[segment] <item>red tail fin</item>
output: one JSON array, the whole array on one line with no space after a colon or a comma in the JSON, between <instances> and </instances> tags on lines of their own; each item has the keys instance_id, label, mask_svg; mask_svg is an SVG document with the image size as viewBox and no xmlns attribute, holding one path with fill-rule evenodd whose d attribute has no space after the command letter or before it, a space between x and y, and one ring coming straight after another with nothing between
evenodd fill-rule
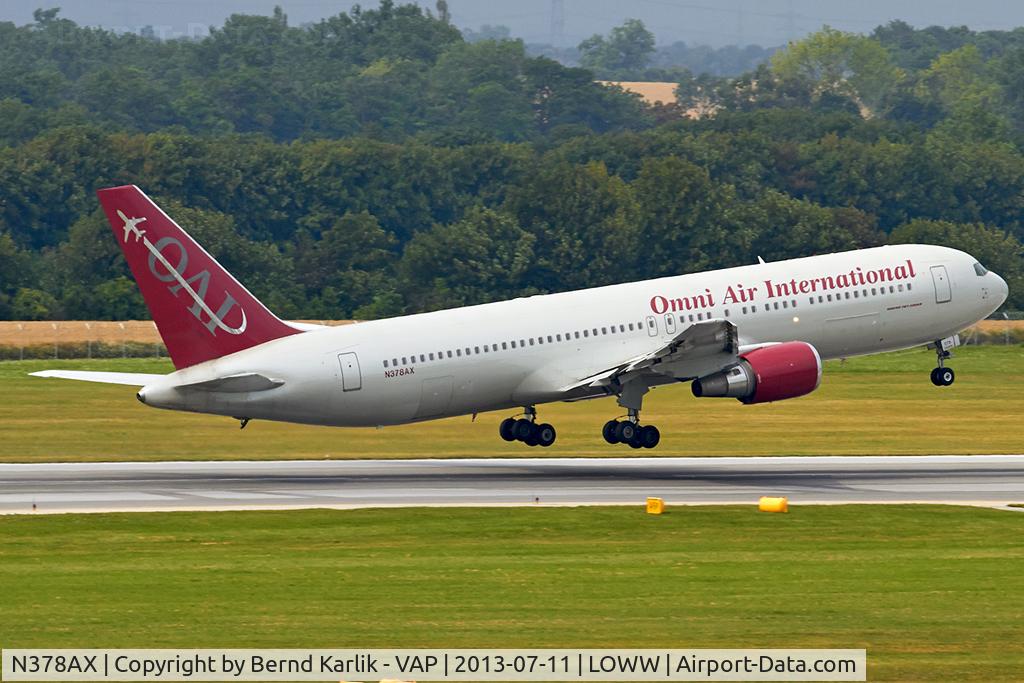
<instances>
[{"instance_id":1,"label":"red tail fin","mask_svg":"<svg viewBox=\"0 0 1024 683\"><path fill-rule=\"evenodd\" d=\"M300 332L276 317L225 270L136 186L130 185L99 190L97 194L153 318L176 367L180 369L251 347L278 338Z\"/></svg>"}]
</instances>

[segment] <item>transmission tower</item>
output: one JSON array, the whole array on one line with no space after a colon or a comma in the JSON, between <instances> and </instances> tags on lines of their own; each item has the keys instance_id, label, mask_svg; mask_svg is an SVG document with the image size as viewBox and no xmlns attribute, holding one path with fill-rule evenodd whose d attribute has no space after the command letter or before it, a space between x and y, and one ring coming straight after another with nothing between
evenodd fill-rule
<instances>
[{"instance_id":1,"label":"transmission tower","mask_svg":"<svg viewBox=\"0 0 1024 683\"><path fill-rule=\"evenodd\" d=\"M551 0L550 35L550 41L552 45L561 46L564 38L564 0Z\"/></svg>"}]
</instances>

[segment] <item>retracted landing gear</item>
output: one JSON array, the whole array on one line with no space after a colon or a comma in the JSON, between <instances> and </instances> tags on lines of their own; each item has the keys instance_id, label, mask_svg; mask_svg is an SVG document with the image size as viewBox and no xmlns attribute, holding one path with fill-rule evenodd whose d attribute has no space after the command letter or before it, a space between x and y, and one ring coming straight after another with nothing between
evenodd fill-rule
<instances>
[{"instance_id":1,"label":"retracted landing gear","mask_svg":"<svg viewBox=\"0 0 1024 683\"><path fill-rule=\"evenodd\" d=\"M524 417L520 418L511 417L501 421L499 428L499 435L506 441L520 441L531 447L536 446L549 447L555 442L557 434L555 428L551 425L546 423L536 424L536 410L534 406L529 406L524 411Z\"/></svg>"},{"instance_id":2,"label":"retracted landing gear","mask_svg":"<svg viewBox=\"0 0 1024 683\"><path fill-rule=\"evenodd\" d=\"M945 340L940 340L935 343L938 367L934 368L931 372L930 378L932 383L936 386L949 386L953 384L955 380L955 374L952 368L945 367L945 361L953 355L949 349L956 345L952 337Z\"/></svg>"},{"instance_id":3,"label":"retracted landing gear","mask_svg":"<svg viewBox=\"0 0 1024 683\"><path fill-rule=\"evenodd\" d=\"M660 441L660 431L654 425L641 425L639 419L643 395L647 393L649 387L637 381L624 384L618 400L619 405L627 408L629 414L625 420L612 420L606 423L602 429L602 435L609 444L625 444L635 449L656 447Z\"/></svg>"}]
</instances>

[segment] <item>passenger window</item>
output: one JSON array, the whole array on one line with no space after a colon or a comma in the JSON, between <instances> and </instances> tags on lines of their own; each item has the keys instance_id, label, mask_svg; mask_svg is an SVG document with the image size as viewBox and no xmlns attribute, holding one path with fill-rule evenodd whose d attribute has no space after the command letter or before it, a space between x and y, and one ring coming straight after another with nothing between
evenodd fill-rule
<instances>
[{"instance_id":1,"label":"passenger window","mask_svg":"<svg viewBox=\"0 0 1024 683\"><path fill-rule=\"evenodd\" d=\"M583 332L583 336L585 337L589 337L589 332L588 330L584 330Z\"/></svg>"},{"instance_id":2,"label":"passenger window","mask_svg":"<svg viewBox=\"0 0 1024 683\"><path fill-rule=\"evenodd\" d=\"M544 343L544 339L542 336L537 338L537 342L538 344L542 344Z\"/></svg>"},{"instance_id":3,"label":"passenger window","mask_svg":"<svg viewBox=\"0 0 1024 683\"><path fill-rule=\"evenodd\" d=\"M876 288L872 288L871 291L871 295L873 296L877 296L877 290Z\"/></svg>"},{"instance_id":4,"label":"passenger window","mask_svg":"<svg viewBox=\"0 0 1024 683\"><path fill-rule=\"evenodd\" d=\"M461 349L456 349L456 356L461 357L462 354Z\"/></svg>"},{"instance_id":5,"label":"passenger window","mask_svg":"<svg viewBox=\"0 0 1024 683\"><path fill-rule=\"evenodd\" d=\"M782 307L784 308L788 308L788 303L787 301L783 301L782 303Z\"/></svg>"},{"instance_id":6,"label":"passenger window","mask_svg":"<svg viewBox=\"0 0 1024 683\"><path fill-rule=\"evenodd\" d=\"M607 329L607 327L602 327L601 330L602 335L606 335L608 334ZM595 336L596 334L596 329L595 331Z\"/></svg>"},{"instance_id":7,"label":"passenger window","mask_svg":"<svg viewBox=\"0 0 1024 683\"><path fill-rule=\"evenodd\" d=\"M832 299L832 294L828 294L827 296L827 300L830 302L832 302L833 298Z\"/></svg>"},{"instance_id":8,"label":"passenger window","mask_svg":"<svg viewBox=\"0 0 1024 683\"><path fill-rule=\"evenodd\" d=\"M514 349L517 347L516 341L512 339L511 344L511 348Z\"/></svg>"},{"instance_id":9,"label":"passenger window","mask_svg":"<svg viewBox=\"0 0 1024 683\"><path fill-rule=\"evenodd\" d=\"M393 366L398 366L398 360L397 358L393 358L392 361Z\"/></svg>"},{"instance_id":10,"label":"passenger window","mask_svg":"<svg viewBox=\"0 0 1024 683\"><path fill-rule=\"evenodd\" d=\"M625 325L620 323L619 328L620 333L624 333L625 331Z\"/></svg>"},{"instance_id":11,"label":"passenger window","mask_svg":"<svg viewBox=\"0 0 1024 683\"><path fill-rule=\"evenodd\" d=\"M533 346L535 341L534 338L529 338L528 341L530 346Z\"/></svg>"},{"instance_id":12,"label":"passenger window","mask_svg":"<svg viewBox=\"0 0 1024 683\"><path fill-rule=\"evenodd\" d=\"M508 348L508 343L506 342L502 342L502 350L507 350Z\"/></svg>"},{"instance_id":13,"label":"passenger window","mask_svg":"<svg viewBox=\"0 0 1024 683\"><path fill-rule=\"evenodd\" d=\"M724 312L725 317L730 317L730 314L729 309L725 309Z\"/></svg>"},{"instance_id":14,"label":"passenger window","mask_svg":"<svg viewBox=\"0 0 1024 683\"><path fill-rule=\"evenodd\" d=\"M406 357L402 357L402 365L407 365L407 359Z\"/></svg>"},{"instance_id":15,"label":"passenger window","mask_svg":"<svg viewBox=\"0 0 1024 683\"><path fill-rule=\"evenodd\" d=\"M911 283L907 283L906 286L907 291L909 291L912 289L912 285Z\"/></svg>"},{"instance_id":16,"label":"passenger window","mask_svg":"<svg viewBox=\"0 0 1024 683\"><path fill-rule=\"evenodd\" d=\"M595 336L595 338L598 334L598 330L597 328L593 328L592 333L593 331L593 336Z\"/></svg>"},{"instance_id":17,"label":"passenger window","mask_svg":"<svg viewBox=\"0 0 1024 683\"><path fill-rule=\"evenodd\" d=\"M389 362L386 358L383 362L383 367L387 368L389 366Z\"/></svg>"},{"instance_id":18,"label":"passenger window","mask_svg":"<svg viewBox=\"0 0 1024 683\"><path fill-rule=\"evenodd\" d=\"M474 349L475 354L480 354L480 348L479 346L475 346Z\"/></svg>"},{"instance_id":19,"label":"passenger window","mask_svg":"<svg viewBox=\"0 0 1024 683\"><path fill-rule=\"evenodd\" d=\"M420 354L419 358L421 363L426 362L426 359L424 354Z\"/></svg>"},{"instance_id":20,"label":"passenger window","mask_svg":"<svg viewBox=\"0 0 1024 683\"><path fill-rule=\"evenodd\" d=\"M577 331L575 333L575 338L578 339L580 338L580 333L581 332Z\"/></svg>"},{"instance_id":21,"label":"passenger window","mask_svg":"<svg viewBox=\"0 0 1024 683\"><path fill-rule=\"evenodd\" d=\"M889 289L890 294L895 293L895 287L891 285L890 284Z\"/></svg>"},{"instance_id":22,"label":"passenger window","mask_svg":"<svg viewBox=\"0 0 1024 683\"><path fill-rule=\"evenodd\" d=\"M434 358L434 353L432 352L430 353L429 354L429 360L432 361L436 358Z\"/></svg>"},{"instance_id":23,"label":"passenger window","mask_svg":"<svg viewBox=\"0 0 1024 683\"><path fill-rule=\"evenodd\" d=\"M628 326L629 331L634 331L634 325L633 323L629 323Z\"/></svg>"},{"instance_id":24,"label":"passenger window","mask_svg":"<svg viewBox=\"0 0 1024 683\"><path fill-rule=\"evenodd\" d=\"M898 285L898 289L901 293L904 289L904 287L902 283Z\"/></svg>"},{"instance_id":25,"label":"passenger window","mask_svg":"<svg viewBox=\"0 0 1024 683\"><path fill-rule=\"evenodd\" d=\"M809 304L812 305L814 304L814 297L809 297Z\"/></svg>"},{"instance_id":26,"label":"passenger window","mask_svg":"<svg viewBox=\"0 0 1024 683\"><path fill-rule=\"evenodd\" d=\"M824 300L822 295L819 295L818 298L818 302L819 304L823 303Z\"/></svg>"},{"instance_id":27,"label":"passenger window","mask_svg":"<svg viewBox=\"0 0 1024 683\"><path fill-rule=\"evenodd\" d=\"M452 358L453 356L453 352L450 350L447 351L447 356L448 358Z\"/></svg>"},{"instance_id":28,"label":"passenger window","mask_svg":"<svg viewBox=\"0 0 1024 683\"><path fill-rule=\"evenodd\" d=\"M855 298L859 298L859 293L856 289L853 293L854 297Z\"/></svg>"},{"instance_id":29,"label":"passenger window","mask_svg":"<svg viewBox=\"0 0 1024 683\"><path fill-rule=\"evenodd\" d=\"M560 334L556 334L556 340L559 342L563 341L562 340L562 335Z\"/></svg>"},{"instance_id":30,"label":"passenger window","mask_svg":"<svg viewBox=\"0 0 1024 683\"><path fill-rule=\"evenodd\" d=\"M792 308L796 308L797 307L797 303L796 300L792 300L790 303Z\"/></svg>"},{"instance_id":31,"label":"passenger window","mask_svg":"<svg viewBox=\"0 0 1024 683\"><path fill-rule=\"evenodd\" d=\"M748 312L748 308L749 307L745 306L743 307L742 308L742 314L746 315Z\"/></svg>"},{"instance_id":32,"label":"passenger window","mask_svg":"<svg viewBox=\"0 0 1024 683\"><path fill-rule=\"evenodd\" d=\"M848 291L844 293L845 295L845 299L848 300L852 297L850 297L850 292Z\"/></svg>"},{"instance_id":33,"label":"passenger window","mask_svg":"<svg viewBox=\"0 0 1024 683\"><path fill-rule=\"evenodd\" d=\"M551 335L548 335L547 338L548 344L553 343L553 339Z\"/></svg>"}]
</instances>

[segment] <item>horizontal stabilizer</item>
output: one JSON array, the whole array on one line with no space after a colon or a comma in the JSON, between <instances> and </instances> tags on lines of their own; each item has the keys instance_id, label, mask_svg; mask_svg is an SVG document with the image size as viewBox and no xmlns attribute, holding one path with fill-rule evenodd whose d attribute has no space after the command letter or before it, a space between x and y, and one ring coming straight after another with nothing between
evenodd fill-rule
<instances>
[{"instance_id":1,"label":"horizontal stabilizer","mask_svg":"<svg viewBox=\"0 0 1024 683\"><path fill-rule=\"evenodd\" d=\"M48 378L56 378L141 387L162 379L164 375L155 374L112 372L57 370L45 370L28 374L34 376Z\"/></svg>"},{"instance_id":2,"label":"horizontal stabilizer","mask_svg":"<svg viewBox=\"0 0 1024 683\"><path fill-rule=\"evenodd\" d=\"M275 388L284 384L283 380L269 378L257 373L244 373L188 384L176 386L180 390L195 390L237 393L263 391Z\"/></svg>"}]
</instances>

